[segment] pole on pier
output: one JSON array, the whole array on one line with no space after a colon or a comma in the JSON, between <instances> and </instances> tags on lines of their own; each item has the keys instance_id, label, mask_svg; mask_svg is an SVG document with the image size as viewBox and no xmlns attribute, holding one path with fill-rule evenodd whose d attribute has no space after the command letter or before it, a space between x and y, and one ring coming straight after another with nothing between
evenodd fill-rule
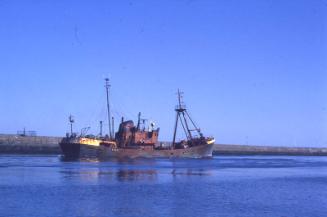
<instances>
[{"instance_id":1,"label":"pole on pier","mask_svg":"<svg viewBox=\"0 0 327 217\"><path fill-rule=\"evenodd\" d=\"M100 135L99 133L100 137L102 137L103 133L103 121L100 121Z\"/></svg>"},{"instance_id":2,"label":"pole on pier","mask_svg":"<svg viewBox=\"0 0 327 217\"><path fill-rule=\"evenodd\" d=\"M70 132L72 136L73 133L73 128L74 118L71 114L69 117L70 127Z\"/></svg>"}]
</instances>

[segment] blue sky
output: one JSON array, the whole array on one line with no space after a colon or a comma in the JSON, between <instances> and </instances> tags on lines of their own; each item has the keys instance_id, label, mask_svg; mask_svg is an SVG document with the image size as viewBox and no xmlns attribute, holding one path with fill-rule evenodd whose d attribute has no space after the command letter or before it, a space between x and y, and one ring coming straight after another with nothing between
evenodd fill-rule
<instances>
[{"instance_id":1,"label":"blue sky","mask_svg":"<svg viewBox=\"0 0 327 217\"><path fill-rule=\"evenodd\" d=\"M98 133L98 120L106 120L105 105L104 78L109 76L112 84L111 94L113 113L117 121L123 116L135 119L139 110L147 118L155 121L161 129L160 140L171 140L174 122L177 87L185 92L185 101L193 117L206 135L215 136L218 143L301 146L327 146L327 44L327 2L322 0L301 0L293 1L271 0L225 0L131 1L18 1L0 0L0 133L13 133L25 127L29 130L36 130L39 135L64 135L68 128L68 114L74 114L76 121L76 130L91 125L91 132Z\"/></svg>"}]
</instances>

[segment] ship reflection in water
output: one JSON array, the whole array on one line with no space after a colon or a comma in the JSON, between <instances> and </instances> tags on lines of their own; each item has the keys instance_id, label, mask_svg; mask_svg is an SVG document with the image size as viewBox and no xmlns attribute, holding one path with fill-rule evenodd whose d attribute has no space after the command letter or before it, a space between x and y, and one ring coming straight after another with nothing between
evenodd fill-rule
<instances>
[{"instance_id":1,"label":"ship reflection in water","mask_svg":"<svg viewBox=\"0 0 327 217\"><path fill-rule=\"evenodd\" d=\"M111 182L115 181L122 182L162 182L173 181L174 178L185 176L206 176L210 175L210 170L199 168L184 168L181 164L182 160L152 159L113 159L110 161L102 162L95 158L84 158L77 161L71 161L61 157L61 162L79 163L83 164L88 163L86 167L64 170L60 171L64 179L79 179L86 182Z\"/></svg>"}]
</instances>

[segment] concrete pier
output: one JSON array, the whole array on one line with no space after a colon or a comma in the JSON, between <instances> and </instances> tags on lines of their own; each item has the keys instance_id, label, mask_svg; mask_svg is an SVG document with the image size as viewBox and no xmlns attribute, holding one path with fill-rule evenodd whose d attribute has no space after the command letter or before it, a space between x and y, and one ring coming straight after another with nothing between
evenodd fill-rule
<instances>
[{"instance_id":1,"label":"concrete pier","mask_svg":"<svg viewBox=\"0 0 327 217\"><path fill-rule=\"evenodd\" d=\"M16 135L0 134L0 153L7 154L60 154L61 152L60 148L58 144L61 138L61 137L38 136L22 136Z\"/></svg>"},{"instance_id":2,"label":"concrete pier","mask_svg":"<svg viewBox=\"0 0 327 217\"><path fill-rule=\"evenodd\" d=\"M215 146L214 150L214 154L219 155L287 155L310 156L327 156L327 148L305 147L287 147L265 146L260 146L240 145L220 144Z\"/></svg>"}]
</instances>

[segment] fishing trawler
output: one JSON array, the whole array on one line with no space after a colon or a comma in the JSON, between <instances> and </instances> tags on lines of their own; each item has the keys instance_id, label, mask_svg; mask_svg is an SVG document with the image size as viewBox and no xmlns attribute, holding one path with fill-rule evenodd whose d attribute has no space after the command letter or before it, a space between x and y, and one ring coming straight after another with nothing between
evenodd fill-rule
<instances>
[{"instance_id":1,"label":"fishing trawler","mask_svg":"<svg viewBox=\"0 0 327 217\"><path fill-rule=\"evenodd\" d=\"M108 78L106 80L107 105L109 128L109 134L104 137L93 137L82 135L78 136L72 132L72 121L71 124L71 134L67 134L59 143L65 157L70 158L88 158L95 157L101 160L113 158L158 158L163 157L167 158L176 157L199 158L206 157L211 157L215 140L211 137L204 137L202 133L191 118L182 100L182 94L178 89L178 104L175 109L176 113L176 117L173 138L171 145L166 145L158 142L159 132L160 129L155 127L154 123L150 123L149 126L145 126L145 119L141 119L141 112L138 116L137 126L132 120L126 121L122 118L118 131L114 134L114 127L111 123L110 112L109 96L108 92L110 87ZM177 131L179 124L181 125L187 139L176 141ZM194 127L191 130L190 126Z\"/></svg>"}]
</instances>

